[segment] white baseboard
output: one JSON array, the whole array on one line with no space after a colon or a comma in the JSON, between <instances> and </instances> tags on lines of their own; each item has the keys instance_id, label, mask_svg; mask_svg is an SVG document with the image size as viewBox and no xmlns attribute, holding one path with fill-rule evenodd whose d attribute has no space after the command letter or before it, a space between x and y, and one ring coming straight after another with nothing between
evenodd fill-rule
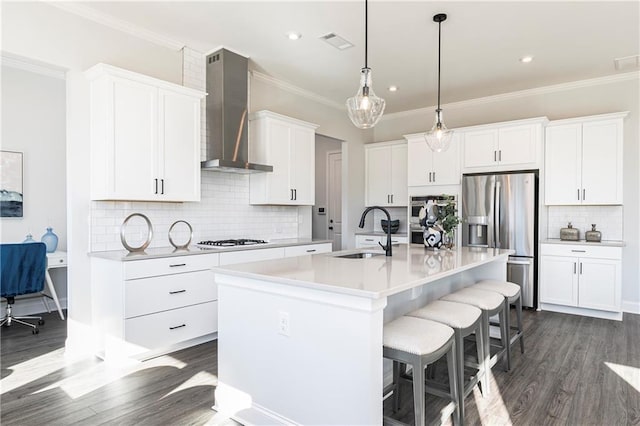
<instances>
[{"instance_id":1,"label":"white baseboard","mask_svg":"<svg viewBox=\"0 0 640 426\"><path fill-rule=\"evenodd\" d=\"M624 301L622 303L622 311L628 313L636 314L640 314L640 302Z\"/></svg>"},{"instance_id":2,"label":"white baseboard","mask_svg":"<svg viewBox=\"0 0 640 426\"><path fill-rule=\"evenodd\" d=\"M34 296L29 298L16 298L15 304L13 305L12 312L15 316L22 316L40 314L48 311L47 310L43 302L43 297ZM57 312L57 308L54 301L50 299L46 299L51 312ZM67 298L59 298L60 304L63 310L67 308ZM1 304L1 316L5 316L6 302L3 300Z\"/></svg>"}]
</instances>

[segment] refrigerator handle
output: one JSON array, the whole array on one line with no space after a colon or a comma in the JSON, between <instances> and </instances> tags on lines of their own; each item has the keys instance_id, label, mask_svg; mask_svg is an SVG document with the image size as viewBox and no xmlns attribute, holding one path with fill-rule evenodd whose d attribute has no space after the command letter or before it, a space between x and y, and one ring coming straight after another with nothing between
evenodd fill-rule
<instances>
[{"instance_id":1,"label":"refrigerator handle","mask_svg":"<svg viewBox=\"0 0 640 426\"><path fill-rule=\"evenodd\" d=\"M501 184L498 180L495 184L495 200L494 219L495 247L497 248L501 248L500 235L500 196Z\"/></svg>"}]
</instances>

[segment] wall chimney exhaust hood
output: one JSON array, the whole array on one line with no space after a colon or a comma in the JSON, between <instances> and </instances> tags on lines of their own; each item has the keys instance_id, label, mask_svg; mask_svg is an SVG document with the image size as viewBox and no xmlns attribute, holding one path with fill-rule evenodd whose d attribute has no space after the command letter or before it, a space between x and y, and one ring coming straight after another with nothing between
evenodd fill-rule
<instances>
[{"instance_id":1,"label":"wall chimney exhaust hood","mask_svg":"<svg viewBox=\"0 0 640 426\"><path fill-rule=\"evenodd\" d=\"M211 54L206 57L206 90L208 94L206 98L206 121L207 127L206 160L201 163L201 169L225 172L244 173L269 172L273 171L273 166L249 163L248 158L248 113L247 109L248 89L248 59L225 49L221 49Z\"/></svg>"}]
</instances>

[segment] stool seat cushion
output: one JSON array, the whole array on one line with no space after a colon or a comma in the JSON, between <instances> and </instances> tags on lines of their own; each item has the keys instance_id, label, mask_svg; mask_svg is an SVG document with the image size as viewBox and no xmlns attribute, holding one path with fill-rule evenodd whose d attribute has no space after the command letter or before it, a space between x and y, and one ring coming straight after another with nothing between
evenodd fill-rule
<instances>
[{"instance_id":1,"label":"stool seat cushion","mask_svg":"<svg viewBox=\"0 0 640 426\"><path fill-rule=\"evenodd\" d=\"M414 317L402 316L385 325L383 331L383 343L384 347L398 350L417 355L425 355L433 353L444 346L452 337L454 333L452 328L436 322Z\"/></svg>"},{"instance_id":2,"label":"stool seat cushion","mask_svg":"<svg viewBox=\"0 0 640 426\"><path fill-rule=\"evenodd\" d=\"M465 304L451 302L440 300L436 300L423 307L406 315L435 321L446 325L453 328L464 329L473 325L481 317L481 310L473 306Z\"/></svg>"},{"instance_id":3,"label":"stool seat cushion","mask_svg":"<svg viewBox=\"0 0 640 426\"><path fill-rule=\"evenodd\" d=\"M492 291L482 290L468 287L447 295L440 299L443 300L471 305L484 310L494 310L504 304L504 295Z\"/></svg>"},{"instance_id":4,"label":"stool seat cushion","mask_svg":"<svg viewBox=\"0 0 640 426\"><path fill-rule=\"evenodd\" d=\"M477 288L483 290L493 291L501 294L505 297L510 298L517 296L520 292L520 286L517 284L505 281L487 280L483 280L470 287L473 288Z\"/></svg>"}]
</instances>

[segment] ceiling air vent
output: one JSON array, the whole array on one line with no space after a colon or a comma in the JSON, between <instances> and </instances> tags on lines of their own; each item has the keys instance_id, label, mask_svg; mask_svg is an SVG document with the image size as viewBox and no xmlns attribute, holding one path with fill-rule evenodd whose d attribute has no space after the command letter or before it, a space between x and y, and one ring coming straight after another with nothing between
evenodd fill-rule
<instances>
[{"instance_id":1,"label":"ceiling air vent","mask_svg":"<svg viewBox=\"0 0 640 426\"><path fill-rule=\"evenodd\" d=\"M319 38L334 47L340 50L344 50L354 46L353 44L335 33L331 32L324 35Z\"/></svg>"},{"instance_id":2,"label":"ceiling air vent","mask_svg":"<svg viewBox=\"0 0 640 426\"><path fill-rule=\"evenodd\" d=\"M623 70L627 70L636 69L640 68L640 55L634 55L630 56L619 58L614 59L615 69L620 71Z\"/></svg>"}]
</instances>

